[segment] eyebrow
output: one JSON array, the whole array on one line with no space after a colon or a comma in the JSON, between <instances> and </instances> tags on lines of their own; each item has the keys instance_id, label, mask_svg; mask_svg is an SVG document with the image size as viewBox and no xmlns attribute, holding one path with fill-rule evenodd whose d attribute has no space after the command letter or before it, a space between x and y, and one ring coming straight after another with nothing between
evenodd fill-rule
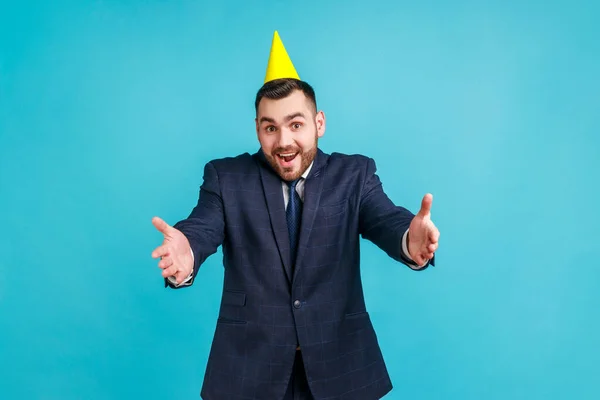
<instances>
[{"instance_id":1,"label":"eyebrow","mask_svg":"<svg viewBox=\"0 0 600 400\"><path fill-rule=\"evenodd\" d=\"M284 117L284 121L289 121L294 119L295 118L300 117L305 118L305 115L301 112L297 112L288 115ZM262 122L276 123L276 122L273 118L267 117L261 117L259 121L260 124L264 123Z\"/></svg>"},{"instance_id":2,"label":"eyebrow","mask_svg":"<svg viewBox=\"0 0 600 400\"><path fill-rule=\"evenodd\" d=\"M304 114L301 112L298 112L291 114L285 117L285 121L289 121L295 118L300 117L305 118Z\"/></svg>"}]
</instances>

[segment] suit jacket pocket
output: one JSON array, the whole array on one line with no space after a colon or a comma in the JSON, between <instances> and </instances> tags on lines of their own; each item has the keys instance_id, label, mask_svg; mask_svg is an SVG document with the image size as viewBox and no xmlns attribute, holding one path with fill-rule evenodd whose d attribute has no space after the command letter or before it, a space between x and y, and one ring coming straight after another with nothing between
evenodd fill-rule
<instances>
[{"instance_id":1,"label":"suit jacket pocket","mask_svg":"<svg viewBox=\"0 0 600 400\"><path fill-rule=\"evenodd\" d=\"M345 319L354 319L368 316L368 312L364 311L359 311L361 312L356 312L347 314L345 315Z\"/></svg>"},{"instance_id":2,"label":"suit jacket pocket","mask_svg":"<svg viewBox=\"0 0 600 400\"><path fill-rule=\"evenodd\" d=\"M365 310L360 312L349 313L344 316L344 319L341 323L341 330L347 334L352 334L363 331L366 329L370 329L371 325L369 314Z\"/></svg>"},{"instance_id":3,"label":"suit jacket pocket","mask_svg":"<svg viewBox=\"0 0 600 400\"><path fill-rule=\"evenodd\" d=\"M240 320L227 318L219 317L217 321L217 323L223 324L234 325L240 325L247 324L247 321Z\"/></svg>"},{"instance_id":4,"label":"suit jacket pocket","mask_svg":"<svg viewBox=\"0 0 600 400\"><path fill-rule=\"evenodd\" d=\"M217 322L221 324L227 324L231 325L246 324L245 306L246 304L246 293L228 290L225 290L222 295L221 305L219 315Z\"/></svg>"},{"instance_id":5,"label":"suit jacket pocket","mask_svg":"<svg viewBox=\"0 0 600 400\"><path fill-rule=\"evenodd\" d=\"M347 207L347 200L332 204L321 205L319 208L323 217L328 218L334 218L339 216L345 212Z\"/></svg>"}]
</instances>

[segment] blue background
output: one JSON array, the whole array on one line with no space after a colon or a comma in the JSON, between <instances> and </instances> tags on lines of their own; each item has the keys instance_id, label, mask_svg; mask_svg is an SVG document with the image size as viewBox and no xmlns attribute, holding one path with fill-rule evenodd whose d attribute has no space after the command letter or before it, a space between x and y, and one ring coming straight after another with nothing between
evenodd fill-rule
<instances>
[{"instance_id":1,"label":"blue background","mask_svg":"<svg viewBox=\"0 0 600 400\"><path fill-rule=\"evenodd\" d=\"M566 1L339 2L64 1L0 3L0 322L0 396L4 399L197 399L219 307L223 271L220 251L204 264L194 287L176 292L165 288L150 251L162 241L150 222L155 214L173 223L187 215L196 202L204 164L211 159L259 149L254 130L253 97L263 81L273 31L277 29L301 76L316 87L319 105L328 117L327 133L320 144L324 150L366 154L375 158L388 195L416 213L425 192L434 193L432 217L442 232L437 267L418 274L394 262L371 244L364 241L363 272L367 301L395 387L388 399L597 399L600 354L599 283L600 165L599 110L600 100L600 29L597 22L598 2Z\"/></svg>"}]
</instances>

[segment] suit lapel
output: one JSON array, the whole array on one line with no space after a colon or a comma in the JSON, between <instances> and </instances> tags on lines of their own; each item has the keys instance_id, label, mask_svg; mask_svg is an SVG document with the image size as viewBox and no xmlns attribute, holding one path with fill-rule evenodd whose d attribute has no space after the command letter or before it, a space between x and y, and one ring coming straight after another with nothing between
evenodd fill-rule
<instances>
[{"instance_id":1,"label":"suit lapel","mask_svg":"<svg viewBox=\"0 0 600 400\"><path fill-rule=\"evenodd\" d=\"M313 166L305 182L303 207L302 212L301 228L294 271L294 280L296 279L306 251L308 241L319 205L322 191L324 176L325 172L324 167L326 163L327 156L322 151L318 149Z\"/></svg>"},{"instance_id":2,"label":"suit lapel","mask_svg":"<svg viewBox=\"0 0 600 400\"><path fill-rule=\"evenodd\" d=\"M270 218L271 225L280 255L288 281L291 282L292 278L289 237L286 218L284 201L282 189L282 182L280 178L271 168L260 150L255 156L258 158L259 169L265 198Z\"/></svg>"}]
</instances>

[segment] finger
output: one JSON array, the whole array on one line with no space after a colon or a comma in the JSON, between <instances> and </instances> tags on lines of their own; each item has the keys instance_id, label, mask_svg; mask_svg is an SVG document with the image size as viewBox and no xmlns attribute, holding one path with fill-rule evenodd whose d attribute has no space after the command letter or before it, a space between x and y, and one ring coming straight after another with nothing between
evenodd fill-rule
<instances>
[{"instance_id":1,"label":"finger","mask_svg":"<svg viewBox=\"0 0 600 400\"><path fill-rule=\"evenodd\" d=\"M169 253L169 249L167 245L162 245L158 247L152 252L152 257L154 258L163 257L167 256Z\"/></svg>"},{"instance_id":2,"label":"finger","mask_svg":"<svg viewBox=\"0 0 600 400\"><path fill-rule=\"evenodd\" d=\"M176 280L177 284L181 284L187 277L187 275L182 271L178 271L178 273L174 276L176 276Z\"/></svg>"},{"instance_id":3,"label":"finger","mask_svg":"<svg viewBox=\"0 0 600 400\"><path fill-rule=\"evenodd\" d=\"M164 220L159 217L155 217L151 220L156 229L165 235L169 234L171 227L171 226L167 224Z\"/></svg>"},{"instance_id":4,"label":"finger","mask_svg":"<svg viewBox=\"0 0 600 400\"><path fill-rule=\"evenodd\" d=\"M432 194L428 193L423 197L420 212L418 213L422 216L426 216L430 215L432 202L433 198Z\"/></svg>"},{"instance_id":5,"label":"finger","mask_svg":"<svg viewBox=\"0 0 600 400\"><path fill-rule=\"evenodd\" d=\"M169 267L173 265L173 259L170 257L165 257L167 258L163 258L158 264L159 268L164 269Z\"/></svg>"},{"instance_id":6,"label":"finger","mask_svg":"<svg viewBox=\"0 0 600 400\"><path fill-rule=\"evenodd\" d=\"M416 260L417 264L421 266L425 264L432 258L433 258L433 253L429 253L425 252L425 253L420 254L416 257L415 262Z\"/></svg>"},{"instance_id":7,"label":"finger","mask_svg":"<svg viewBox=\"0 0 600 400\"><path fill-rule=\"evenodd\" d=\"M429 231L428 236L429 240L433 243L437 243L439 240L439 238L440 234L438 229L434 227Z\"/></svg>"},{"instance_id":8,"label":"finger","mask_svg":"<svg viewBox=\"0 0 600 400\"><path fill-rule=\"evenodd\" d=\"M171 265L170 267L164 269L162 273L162 275L165 279L166 278L170 276L174 276L177 274L178 270L178 269L175 265Z\"/></svg>"},{"instance_id":9,"label":"finger","mask_svg":"<svg viewBox=\"0 0 600 400\"><path fill-rule=\"evenodd\" d=\"M415 258L414 256L414 261L415 261L417 265L422 265L424 263L424 259L421 254L418 254Z\"/></svg>"}]
</instances>

